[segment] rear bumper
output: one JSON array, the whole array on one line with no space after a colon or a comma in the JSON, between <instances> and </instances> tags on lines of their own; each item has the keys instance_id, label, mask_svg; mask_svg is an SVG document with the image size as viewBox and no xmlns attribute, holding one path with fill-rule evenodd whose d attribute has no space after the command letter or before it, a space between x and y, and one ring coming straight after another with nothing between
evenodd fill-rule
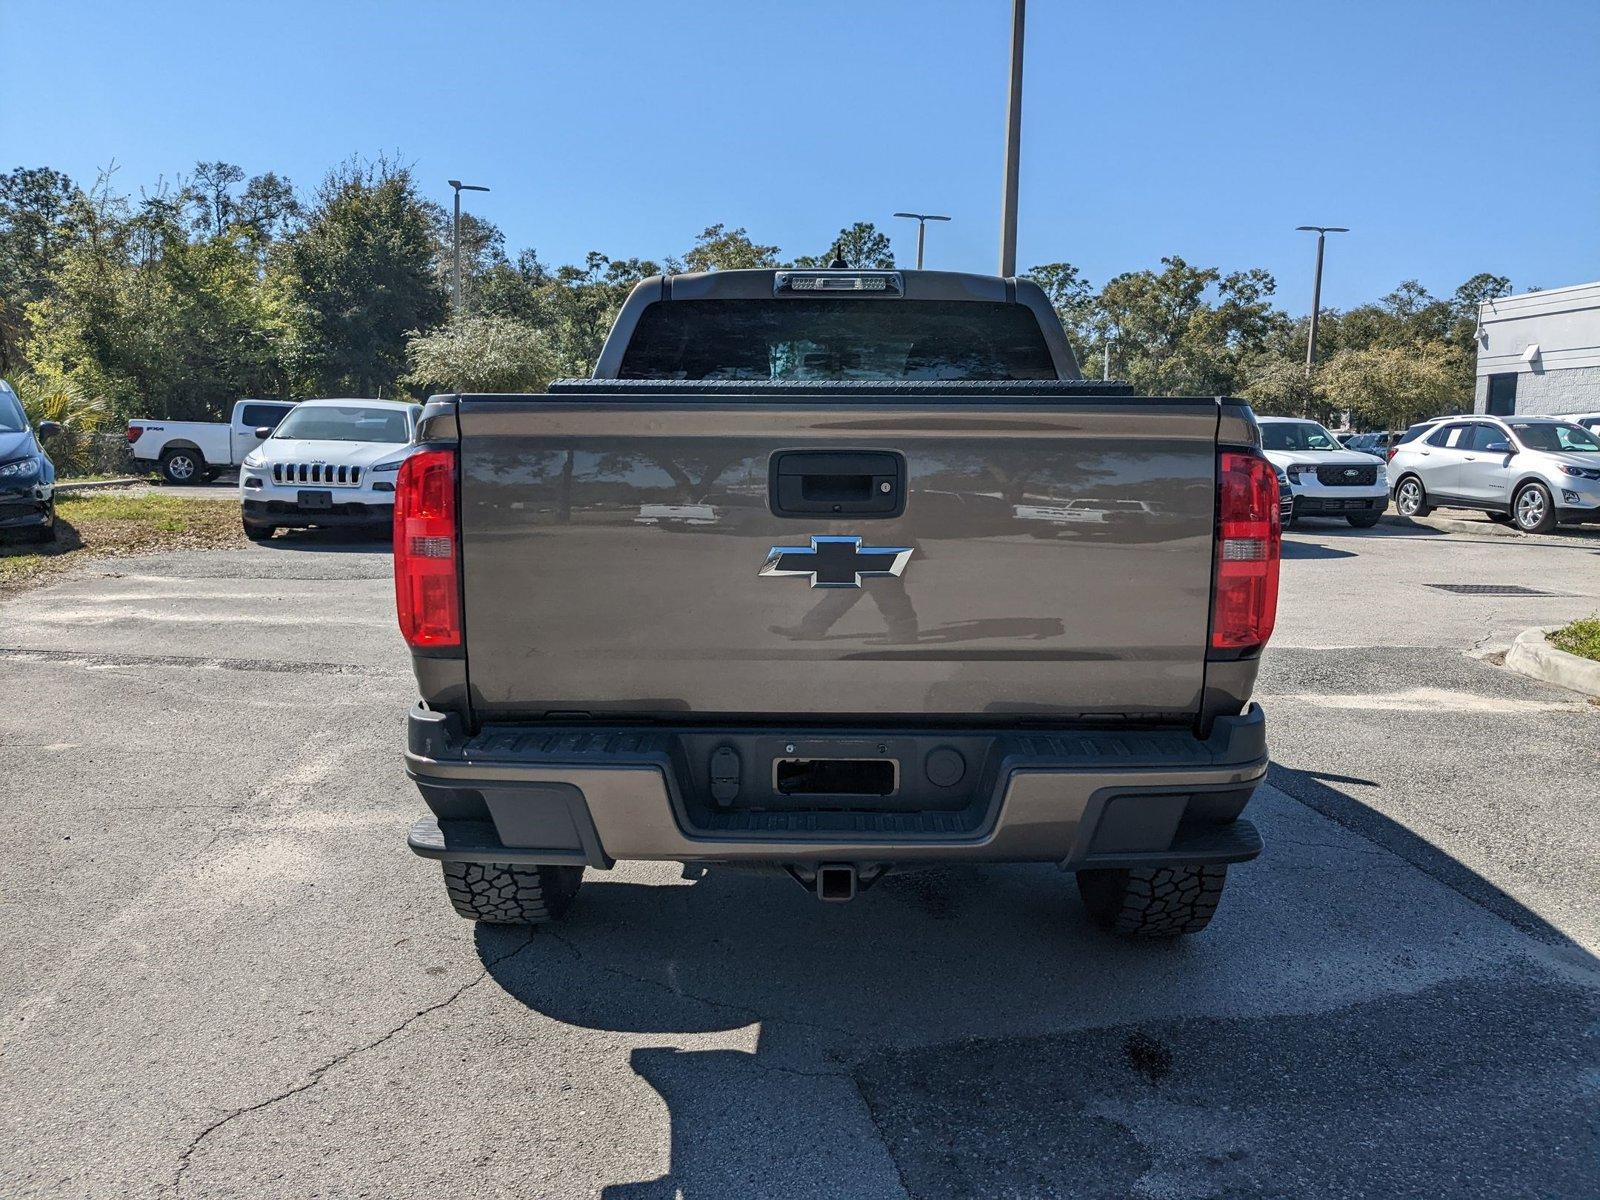
<instances>
[{"instance_id":1,"label":"rear bumper","mask_svg":"<svg viewBox=\"0 0 1600 1200\"><path fill-rule=\"evenodd\" d=\"M1240 716L1219 719L1211 737L1202 741L1183 731L1021 731L997 735L994 764L970 812L907 812L737 811L711 814L681 793L670 733L650 728L499 727L465 739L452 719L418 705L410 711L406 764L434 815L413 825L408 844L420 856L449 861L547 863L608 868L621 860L806 863L1055 862L1071 868L1243 862L1263 848L1252 824L1236 819L1267 770L1264 716L1255 704Z\"/></svg>"}]
</instances>

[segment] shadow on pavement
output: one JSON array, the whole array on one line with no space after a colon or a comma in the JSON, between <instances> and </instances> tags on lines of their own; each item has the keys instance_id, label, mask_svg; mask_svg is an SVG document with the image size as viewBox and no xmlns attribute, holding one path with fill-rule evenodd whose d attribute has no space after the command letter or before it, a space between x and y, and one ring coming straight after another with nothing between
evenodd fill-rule
<instances>
[{"instance_id":1,"label":"shadow on pavement","mask_svg":"<svg viewBox=\"0 0 1600 1200\"><path fill-rule=\"evenodd\" d=\"M1281 546L1281 555L1284 560L1313 560L1349 558L1358 556L1356 552L1332 548L1319 543L1285 538Z\"/></svg>"},{"instance_id":2,"label":"shadow on pavement","mask_svg":"<svg viewBox=\"0 0 1600 1200\"><path fill-rule=\"evenodd\" d=\"M952 867L890 876L852 905L818 907L781 876L711 867L689 886L650 886L592 873L567 923L534 932L478 925L476 947L493 979L530 1010L567 1025L628 1035L631 1066L670 1110L670 1162L664 1176L605 1187L607 1200L753 1196L1243 1196L1596 1194L1582 1095L1594 1068L1595 989L1543 972L1446 978L1458 942L1495 925L1449 905L1399 912L1423 885L1403 864L1373 849L1284 841L1274 862L1271 830L1262 878L1201 938L1170 944L1117 942L1090 927L1067 878L1048 867ZM1278 788L1588 966L1589 954L1475 873L1339 789L1376 786L1361 778L1273 769ZM1314 820L1280 797L1273 803L1290 830ZM1229 1015L1185 1018L1199 996ZM679 1045L637 1045L653 1033Z\"/></svg>"},{"instance_id":3,"label":"shadow on pavement","mask_svg":"<svg viewBox=\"0 0 1600 1200\"><path fill-rule=\"evenodd\" d=\"M275 550L370 554L389 554L392 549L390 526L385 525L368 531L348 528L306 529L280 529L270 541L259 543L263 548Z\"/></svg>"},{"instance_id":4,"label":"shadow on pavement","mask_svg":"<svg viewBox=\"0 0 1600 1200\"><path fill-rule=\"evenodd\" d=\"M1335 787L1334 783L1360 787L1379 787L1377 783L1352 777L1298 770L1272 764L1266 782L1338 824L1378 844L1435 879L1527 933L1553 946L1573 945L1569 938L1476 872L1405 827Z\"/></svg>"},{"instance_id":5,"label":"shadow on pavement","mask_svg":"<svg viewBox=\"0 0 1600 1200\"><path fill-rule=\"evenodd\" d=\"M1349 538L1406 538L1415 537L1430 538L1451 536L1450 531L1414 523L1387 515L1378 525L1367 528L1357 528L1340 518L1301 517L1293 526L1286 528L1285 533L1316 533Z\"/></svg>"}]
</instances>

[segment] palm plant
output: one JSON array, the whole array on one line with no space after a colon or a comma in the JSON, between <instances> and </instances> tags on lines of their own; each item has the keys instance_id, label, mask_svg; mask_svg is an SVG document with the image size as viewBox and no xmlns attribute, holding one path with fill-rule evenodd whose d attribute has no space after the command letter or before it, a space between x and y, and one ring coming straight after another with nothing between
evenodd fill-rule
<instances>
[{"instance_id":1,"label":"palm plant","mask_svg":"<svg viewBox=\"0 0 1600 1200\"><path fill-rule=\"evenodd\" d=\"M67 476L88 473L95 460L96 440L109 418L109 412L103 400L85 395L75 383L65 377L32 373L18 380L17 392L29 421L36 430L45 421L58 423L60 430L44 440L46 449L60 474Z\"/></svg>"}]
</instances>

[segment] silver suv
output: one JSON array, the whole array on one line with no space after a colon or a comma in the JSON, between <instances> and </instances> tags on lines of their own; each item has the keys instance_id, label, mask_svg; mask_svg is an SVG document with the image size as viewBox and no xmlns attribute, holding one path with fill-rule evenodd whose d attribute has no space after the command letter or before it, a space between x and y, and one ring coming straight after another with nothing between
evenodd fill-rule
<instances>
[{"instance_id":1,"label":"silver suv","mask_svg":"<svg viewBox=\"0 0 1600 1200\"><path fill-rule=\"evenodd\" d=\"M1442 421L1434 431L1398 446L1389 464L1397 512L1406 517L1424 517L1435 507L1480 509L1494 520L1511 523L1524 532L1547 532L1558 524L1600 520L1600 438L1578 425L1554 418L1478 417Z\"/></svg>"}]
</instances>

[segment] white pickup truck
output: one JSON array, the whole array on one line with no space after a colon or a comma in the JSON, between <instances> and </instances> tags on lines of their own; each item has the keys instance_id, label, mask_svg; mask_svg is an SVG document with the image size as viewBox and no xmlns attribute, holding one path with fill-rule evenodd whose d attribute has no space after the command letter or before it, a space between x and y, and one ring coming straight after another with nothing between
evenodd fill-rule
<instances>
[{"instance_id":1,"label":"white pickup truck","mask_svg":"<svg viewBox=\"0 0 1600 1200\"><path fill-rule=\"evenodd\" d=\"M176 485L198 484L214 477L221 469L238 466L263 441L260 430L272 431L294 407L293 402L244 399L235 403L229 422L169 421L154 419L130 419L126 435L135 459L155 463L164 479Z\"/></svg>"}]
</instances>

